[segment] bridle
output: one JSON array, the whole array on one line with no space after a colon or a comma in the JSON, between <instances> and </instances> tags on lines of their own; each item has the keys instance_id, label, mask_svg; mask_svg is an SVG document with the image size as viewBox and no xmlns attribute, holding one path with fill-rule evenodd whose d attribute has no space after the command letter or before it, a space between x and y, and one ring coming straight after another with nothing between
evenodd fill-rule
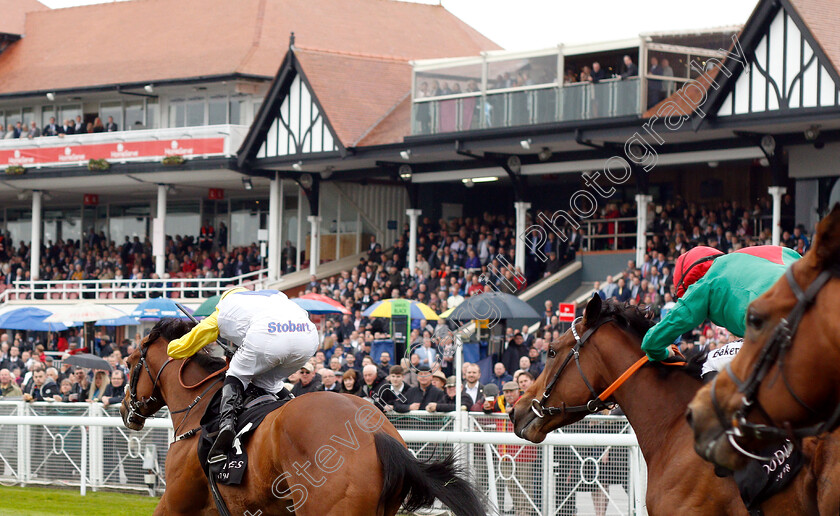
<instances>
[{"instance_id":1,"label":"bridle","mask_svg":"<svg viewBox=\"0 0 840 516\"><path fill-rule=\"evenodd\" d=\"M127 405L128 414L126 416L127 420L145 420L152 417L155 413L144 413L149 404L156 404L163 401L158 385L161 375L168 365L174 361L171 357L167 357L167 361L162 365L156 375L152 374L148 364L147 355L148 349L151 343L141 346L141 354L140 359L131 370L130 380L127 387L129 398ZM174 440L179 441L191 437L197 433L200 428L195 428L185 433L177 435L179 430L188 417L190 412L210 390L216 384L224 379L223 373L229 368L226 366L212 373L194 385L186 385L183 381L183 370L191 358L187 358L183 361L179 370L179 380L181 387L190 390L194 389L208 381L215 378L187 407L177 410L170 410L170 415L185 413L180 423L175 427L174 432L177 436ZM152 396L137 398L137 386L141 373L141 364L152 383Z\"/></svg>"},{"instance_id":2,"label":"bridle","mask_svg":"<svg viewBox=\"0 0 840 516\"><path fill-rule=\"evenodd\" d=\"M580 351L589 338L603 325L610 322L616 322L615 318L611 317L604 318L585 331L582 336L577 333L576 325L583 319L579 317L573 321L570 329L575 339L575 344L569 352L550 382L546 387L541 399L533 398L531 404L531 410L538 418L565 413L576 413L580 412L593 413L613 407L614 403L606 401L614 392L622 384L634 373L648 362L647 356L643 356L605 390L600 395L596 392L587 378L580 364ZM591 399L585 405L567 406L563 401L559 407L545 406L556 384L573 357L577 366L580 376L592 395Z\"/></svg>"},{"instance_id":3,"label":"bridle","mask_svg":"<svg viewBox=\"0 0 840 516\"><path fill-rule=\"evenodd\" d=\"M789 439L796 443L802 438L821 434L836 428L840 419L840 404L824 423L794 431L788 422L781 428L773 424L773 420L759 402L757 394L762 382L774 365L778 362L778 373L781 377L789 394L796 402L810 413L815 415L819 414L794 392L784 372L784 360L792 345L793 338L804 315L813 304L819 291L833 278L840 275L840 270L823 270L804 292L794 278L793 268L789 267L785 273L785 277L798 302L786 316L782 318L759 354L750 376L742 382L731 369L731 363L725 366L725 371L736 385L742 396L741 406L733 413L731 419L727 419L716 395L716 385L717 377L713 380L710 394L713 408L723 430L733 448L743 455L754 459L766 461L773 458L755 454L745 449L737 440L748 435L756 440ZM754 408L771 424L761 424L749 422L746 417ZM716 438L709 442L710 447L715 445Z\"/></svg>"},{"instance_id":4,"label":"bridle","mask_svg":"<svg viewBox=\"0 0 840 516\"><path fill-rule=\"evenodd\" d=\"M128 386L129 401L127 405L129 419L140 419L145 420L153 416L153 413L145 414L141 412L151 404L156 404L163 400L159 390L158 383L163 372L172 361L170 356L154 377L149 367L147 357L148 349L151 343L147 343L141 346L141 353L139 361L131 370ZM147 373L149 378L152 382L152 396L137 398L137 387L141 373L141 366Z\"/></svg>"}]
</instances>

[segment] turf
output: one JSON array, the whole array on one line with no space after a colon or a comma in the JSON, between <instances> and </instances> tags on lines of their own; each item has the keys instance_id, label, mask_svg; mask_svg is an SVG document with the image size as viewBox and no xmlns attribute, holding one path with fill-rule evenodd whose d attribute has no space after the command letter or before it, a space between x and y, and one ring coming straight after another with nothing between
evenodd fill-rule
<instances>
[{"instance_id":1,"label":"turf","mask_svg":"<svg viewBox=\"0 0 840 516\"><path fill-rule=\"evenodd\" d=\"M0 515L5 516L116 516L151 515L160 498L140 495L108 492L88 492L83 498L77 490L28 487L0 487Z\"/></svg>"}]
</instances>

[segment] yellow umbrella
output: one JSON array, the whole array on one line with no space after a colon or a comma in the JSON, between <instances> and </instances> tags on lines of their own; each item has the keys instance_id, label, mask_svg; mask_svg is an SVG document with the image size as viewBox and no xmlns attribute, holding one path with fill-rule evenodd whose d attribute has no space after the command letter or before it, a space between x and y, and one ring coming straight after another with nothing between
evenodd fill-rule
<instances>
[{"instance_id":1,"label":"yellow umbrella","mask_svg":"<svg viewBox=\"0 0 840 516\"><path fill-rule=\"evenodd\" d=\"M447 319L457 307L457 306L448 309L439 315L440 319Z\"/></svg>"},{"instance_id":2,"label":"yellow umbrella","mask_svg":"<svg viewBox=\"0 0 840 516\"><path fill-rule=\"evenodd\" d=\"M411 319L438 320L440 317L427 305L420 302L403 299L393 298L380 301L369 307L363 314L368 317L378 317L391 318L393 313L399 313L409 315Z\"/></svg>"}]
</instances>

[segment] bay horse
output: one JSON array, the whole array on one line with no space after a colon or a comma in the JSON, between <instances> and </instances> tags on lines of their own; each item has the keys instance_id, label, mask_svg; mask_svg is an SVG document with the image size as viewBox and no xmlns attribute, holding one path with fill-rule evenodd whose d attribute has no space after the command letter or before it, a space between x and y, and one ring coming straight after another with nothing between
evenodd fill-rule
<instances>
[{"instance_id":1,"label":"bay horse","mask_svg":"<svg viewBox=\"0 0 840 516\"><path fill-rule=\"evenodd\" d=\"M802 436L819 434L836 429L840 418L840 319L837 312L840 295L840 204L836 204L830 213L818 224L812 247L803 258L791 265L785 275L764 294L750 304L746 318L746 332L743 345L728 369L720 373L713 383L698 392L689 409L689 419L694 430L697 451L708 460L733 470L743 467L746 454L754 454L765 445L790 437L796 442Z\"/></svg>"},{"instance_id":2,"label":"bay horse","mask_svg":"<svg viewBox=\"0 0 840 516\"><path fill-rule=\"evenodd\" d=\"M375 405L356 396L317 391L295 398L266 416L247 441L248 466L240 486L217 485L231 514L321 516L325 515L358 516L394 516L402 505L407 511L429 506L438 498L459 516L486 515L481 498L456 467L452 456L440 461L421 462L414 458L397 431ZM132 430L142 430L145 421L165 405L169 407L177 438L170 446L165 467L166 488L154 515L218 515L207 478L199 463L197 448L200 420L214 393L220 388L224 361L201 352L190 360L172 360L166 353L168 342L185 334L192 325L177 319L164 319L159 322L128 360L130 382L120 410L125 426Z\"/></svg>"},{"instance_id":3,"label":"bay horse","mask_svg":"<svg viewBox=\"0 0 840 516\"><path fill-rule=\"evenodd\" d=\"M713 466L694 453L692 435L684 417L687 404L701 386L701 381L682 367L649 363L641 349L642 338L651 325L645 313L637 307L620 305L612 301L603 302L597 293L587 305L582 319L550 346L544 371L517 402L511 415L516 435L536 443L541 442L550 431L573 423L615 401L624 412L636 435L648 469L646 501L648 514L655 515L690 514L715 516L748 514L734 480L717 476ZM817 480L826 474L827 466L820 460L804 466L790 486L761 505L764 515L818 514L818 500L832 497L836 500L840 491L829 493L817 489Z\"/></svg>"}]
</instances>

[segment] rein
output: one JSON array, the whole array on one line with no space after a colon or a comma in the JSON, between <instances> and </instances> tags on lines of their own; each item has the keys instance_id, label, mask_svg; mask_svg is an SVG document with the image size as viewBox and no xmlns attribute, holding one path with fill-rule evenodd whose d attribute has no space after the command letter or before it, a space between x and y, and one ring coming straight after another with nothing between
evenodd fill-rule
<instances>
[{"instance_id":1,"label":"rein","mask_svg":"<svg viewBox=\"0 0 840 516\"><path fill-rule=\"evenodd\" d=\"M740 453L748 457L760 460L769 460L773 457L764 457L747 451L736 440L748 434L757 440L780 439L789 439L797 442L803 438L817 435L833 430L840 422L840 404L825 422L793 431L789 424L785 424L786 428L775 426L772 419L757 399L757 394L763 381L773 366L778 363L778 373L782 378L787 391L794 400L811 414L819 414L793 391L784 372L784 361L803 316L813 304L819 291L833 278L840 275L840 270L823 270L804 292L795 279L792 266L785 271L785 277L797 300L796 304L774 329L771 337L761 350L749 377L743 381L732 371L731 364L726 364L725 371L736 385L742 396L741 406L733 413L731 419L727 419L716 395L716 377L713 381L711 389L711 402L716 415L730 444ZM749 422L746 417L754 407L772 424L761 424Z\"/></svg>"},{"instance_id":2,"label":"rein","mask_svg":"<svg viewBox=\"0 0 840 516\"><path fill-rule=\"evenodd\" d=\"M604 324L616 321L612 317L604 319L584 332L583 337L578 334L576 326L581 319L579 316L572 324L571 330L576 342L546 388L541 399L534 398L531 403L531 410L538 418L542 418L546 415L581 412L594 413L607 408L611 408L614 404L607 401L617 389L621 387L630 377L649 362L646 356L641 357L614 381L601 393L597 394L582 369L579 358L580 351L588 339ZM564 401L560 407L546 406L547 401L564 370L573 357L581 377L593 397L585 405L566 406Z\"/></svg>"},{"instance_id":3,"label":"rein","mask_svg":"<svg viewBox=\"0 0 840 516\"><path fill-rule=\"evenodd\" d=\"M153 416L153 414L145 414L140 411L145 408L151 403L155 403L159 401L155 394L160 394L158 384L163 372L173 360L170 356L154 377L148 365L147 355L149 344L141 348L141 357L137 364L132 368L128 388L129 399L127 419L137 418L145 420ZM224 379L223 373L229 369L229 362L222 368L212 373L193 385L185 384L183 378L185 366L190 362L192 357L189 357L181 363L178 374L179 386L188 390L195 389L207 382L213 380L187 407L174 411L170 410L170 415L185 413L181 421L173 430L176 434L181 427L186 421L191 411L213 387ZM152 396L138 398L136 389L139 381L141 364L146 371L152 383ZM197 427L177 436L173 442L187 439L197 434L201 427ZM165 401L160 397L160 401Z\"/></svg>"}]
</instances>

